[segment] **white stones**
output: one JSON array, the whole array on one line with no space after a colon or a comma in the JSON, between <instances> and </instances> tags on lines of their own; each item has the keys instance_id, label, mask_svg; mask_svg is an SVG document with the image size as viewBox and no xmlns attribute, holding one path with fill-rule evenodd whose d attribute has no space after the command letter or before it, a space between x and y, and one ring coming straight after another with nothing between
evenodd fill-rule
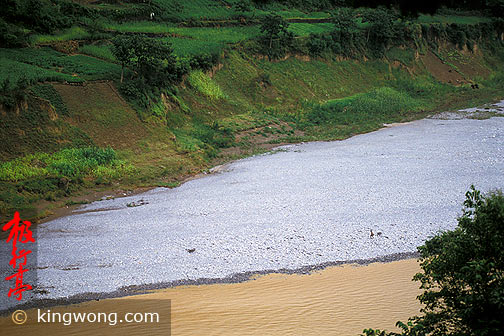
<instances>
[{"instance_id":1,"label":"white stones","mask_svg":"<svg viewBox=\"0 0 504 336\"><path fill-rule=\"evenodd\" d=\"M139 195L96 202L81 209L93 211L55 220L40 227L39 238L39 265L50 266L38 272L41 286L50 287L49 297L73 295L84 291L107 292L123 286L188 279L224 277L239 272L298 267L332 261L370 258L401 252L410 252L438 231L454 228L461 211L464 194L472 183L484 191L504 187L504 118L485 119L437 120L429 119L392 127L339 142L322 142L288 146L288 150L241 160L226 166L224 171L191 181L171 190L161 188ZM78 270L58 271L56 265L78 265ZM140 199L145 200L141 207L126 207ZM195 248L196 253L188 253L187 248ZM376 234L370 239L369 228Z\"/></svg>"}]
</instances>

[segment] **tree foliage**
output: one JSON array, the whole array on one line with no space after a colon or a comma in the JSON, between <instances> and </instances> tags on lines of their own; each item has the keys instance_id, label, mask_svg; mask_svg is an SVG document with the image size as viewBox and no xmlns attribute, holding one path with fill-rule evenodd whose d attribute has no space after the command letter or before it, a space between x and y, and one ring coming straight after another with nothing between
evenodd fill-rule
<instances>
[{"instance_id":1,"label":"tree foliage","mask_svg":"<svg viewBox=\"0 0 504 336\"><path fill-rule=\"evenodd\" d=\"M262 18L260 30L263 35L260 40L266 55L271 59L277 59L283 57L291 46L294 38L293 33L288 31L289 23L280 16L276 14L270 14Z\"/></svg>"},{"instance_id":2,"label":"tree foliage","mask_svg":"<svg viewBox=\"0 0 504 336\"><path fill-rule=\"evenodd\" d=\"M252 11L253 9L252 2L251 4L250 0L241 0L236 3L233 6L235 10L236 11L240 13L246 13Z\"/></svg>"},{"instance_id":3,"label":"tree foliage","mask_svg":"<svg viewBox=\"0 0 504 336\"><path fill-rule=\"evenodd\" d=\"M185 62L181 62L174 56L172 47L167 43L157 39L153 39L142 35L123 35L116 37L113 41L113 45L112 52L122 66L121 82L120 89L122 93L132 101L135 106L139 107L138 111L150 110L160 98L161 93L167 90L173 89L173 85L180 82L184 74L188 72L190 66ZM124 70L126 68L130 70L125 82L123 84ZM140 118L145 120L145 116L141 113Z\"/></svg>"},{"instance_id":4,"label":"tree foliage","mask_svg":"<svg viewBox=\"0 0 504 336\"><path fill-rule=\"evenodd\" d=\"M423 316L411 318L408 324L397 323L404 330L401 334L385 332L371 329L365 330L366 335L395 335L418 336L428 335L437 336L445 335L460 336L479 336L502 335L504 328L504 195L500 192L495 192L485 197L473 187L467 192L463 215L458 220L458 227L453 231L441 233L429 240L419 248L422 272L415 275L414 279L421 282L421 288L425 291L419 297L419 301L426 306L422 310Z\"/></svg>"},{"instance_id":5,"label":"tree foliage","mask_svg":"<svg viewBox=\"0 0 504 336\"><path fill-rule=\"evenodd\" d=\"M343 32L351 31L357 29L357 26L354 15L354 11L351 8L343 7L339 8L332 13L331 20L334 25L334 28Z\"/></svg>"},{"instance_id":6,"label":"tree foliage","mask_svg":"<svg viewBox=\"0 0 504 336\"><path fill-rule=\"evenodd\" d=\"M376 9L363 11L363 22L369 22L370 24L366 29L367 41L370 45L371 49L375 56L381 56L397 35L397 29L400 24L398 21L398 15L393 11L382 7Z\"/></svg>"},{"instance_id":7,"label":"tree foliage","mask_svg":"<svg viewBox=\"0 0 504 336\"><path fill-rule=\"evenodd\" d=\"M140 35L123 35L116 37L113 41L113 53L123 67L131 69L137 77L141 77L149 86L161 87L178 81L182 75L175 58L171 45L161 41Z\"/></svg>"}]
</instances>

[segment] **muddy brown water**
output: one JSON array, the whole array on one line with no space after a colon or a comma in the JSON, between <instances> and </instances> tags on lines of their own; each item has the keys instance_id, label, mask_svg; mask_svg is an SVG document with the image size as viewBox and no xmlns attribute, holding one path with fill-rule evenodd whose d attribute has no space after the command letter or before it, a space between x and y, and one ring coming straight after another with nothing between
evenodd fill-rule
<instances>
[{"instance_id":1,"label":"muddy brown water","mask_svg":"<svg viewBox=\"0 0 504 336\"><path fill-rule=\"evenodd\" d=\"M42 334L59 335L94 335L98 334L115 335L166 335L170 332L168 300L171 300L171 335L358 335L367 327L396 330L394 326L397 320L406 321L408 317L419 313L420 305L415 297L419 294L418 284L411 280L414 274L420 270L415 258L388 263L376 263L365 266L348 265L341 267L332 267L307 275L268 274L243 283L177 287L148 294L61 307L51 308L51 312L119 312L119 316L125 312L158 312L160 317L160 324L119 324L112 326L103 323L62 325L50 323L36 323L37 310L28 311L28 322L23 326L14 325L9 317L0 319L2 335L38 335Z\"/></svg>"}]
</instances>

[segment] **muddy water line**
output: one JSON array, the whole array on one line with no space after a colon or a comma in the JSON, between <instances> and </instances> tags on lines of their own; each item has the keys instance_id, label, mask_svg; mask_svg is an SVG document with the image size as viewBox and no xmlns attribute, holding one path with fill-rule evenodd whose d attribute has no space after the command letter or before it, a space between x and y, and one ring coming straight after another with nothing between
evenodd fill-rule
<instances>
[{"instance_id":1,"label":"muddy water line","mask_svg":"<svg viewBox=\"0 0 504 336\"><path fill-rule=\"evenodd\" d=\"M168 315L167 300L171 300L172 318L172 335L358 335L365 328L371 327L392 330L397 320L406 321L408 317L419 313L420 306L415 297L420 293L417 283L410 280L419 269L417 260L409 259L388 263L376 263L366 266L353 266L333 267L308 275L295 275L273 274L262 276L243 283L177 287L148 294L63 307L51 308L51 312L158 312L163 320ZM25 335L39 335L43 332L52 335L93 335L100 334L115 335L166 335L169 329L166 323L154 324L120 324L104 329L103 324L77 324L70 326L34 323L32 317L24 326L16 326L7 318L3 318L0 323L1 329L7 331L7 335L14 335L17 330ZM28 316L36 316L35 311L29 311Z\"/></svg>"}]
</instances>

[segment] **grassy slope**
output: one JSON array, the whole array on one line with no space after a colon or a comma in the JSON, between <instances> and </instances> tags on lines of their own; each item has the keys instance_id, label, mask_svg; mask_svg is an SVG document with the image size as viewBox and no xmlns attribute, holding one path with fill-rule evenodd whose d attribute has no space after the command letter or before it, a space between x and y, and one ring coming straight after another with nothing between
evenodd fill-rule
<instances>
[{"instance_id":1,"label":"grassy slope","mask_svg":"<svg viewBox=\"0 0 504 336\"><path fill-rule=\"evenodd\" d=\"M271 62L255 58L237 50L226 53L221 68L213 77L201 72L192 73L179 89L177 96L165 97L162 109L166 109L166 117L145 124L140 121L132 109L118 96L109 83L100 83L77 86L53 84L68 111L56 120L47 117L41 124L60 123L64 129L74 130L96 144L115 147L119 158L133 168L125 170L120 178L100 180L92 177L85 185L94 188L111 188L111 182L118 183L114 188L121 186L172 186L182 179L210 167L214 163L255 153L262 148L271 148L268 144L295 141L342 139L352 135L377 129L384 123L410 120L424 116L430 110L482 103L503 96L499 88L485 85L478 92L467 87L456 88L433 78L430 71L431 63L444 65L432 52L413 61L407 56L408 68L381 61L321 60L304 57L291 57L283 61ZM468 64L487 69L488 76L491 68L503 63L498 58L480 55L465 56ZM231 130L236 137L234 142L222 144L218 137L222 128ZM33 213L32 206L20 199L8 201L28 213ZM70 136L64 137L57 131L61 139L45 138L48 144L69 141ZM25 149L52 150L32 143L26 143ZM24 191L21 196L27 199L36 199L37 195ZM217 156L217 148L224 148L224 158ZM42 198L53 199L55 192L51 191ZM210 128L215 122L219 123L215 132ZM244 132L248 135L242 138L239 132ZM14 190L4 185L4 190ZM37 116L48 115L47 111ZM42 135L51 134L42 130ZM236 150L225 149L230 146Z\"/></svg>"},{"instance_id":2,"label":"grassy slope","mask_svg":"<svg viewBox=\"0 0 504 336\"><path fill-rule=\"evenodd\" d=\"M87 82L85 87L52 83L33 87L26 106L19 106L13 111L0 111L1 124L9 126L0 139L6 144L2 153L3 161L34 152L53 152L61 148L93 144L113 147L117 153L120 176L112 174L113 167L99 167L84 177L84 181L75 180L75 188L83 184L89 188L110 188L142 186L174 186L182 179L205 169L216 163L258 152L279 143L297 141L342 139L357 133L378 129L383 123L410 120L424 116L432 110L473 105L502 97L502 88L494 81L484 81L503 65L504 59L486 51L473 53L457 51L451 45L418 57L412 49L392 48L383 60L362 61L335 59L311 59L305 55L274 62L252 56L237 44L258 35L258 26L199 28L177 27L174 23L158 24L137 17L138 21L118 23L110 22L102 26L109 31L152 33L172 43L178 57L187 57L202 53L224 54L218 71L209 73L193 71L173 96L166 96L151 109L156 113L145 123L140 121L136 113L116 92L111 83L90 83L98 79L117 80L121 69L110 52L110 42L100 40L81 46L78 55L66 55L45 47L38 49L0 49L0 63L5 65L0 72L0 78L9 77L14 84L24 76L33 83L40 81ZM41 197L50 201L70 193L56 190L61 182L56 181L52 188L26 189L22 181L0 181L0 212L7 213L13 209L22 209L31 216L36 214L35 206ZM197 0L184 3L181 10L174 10L176 20L207 19L217 20L228 19L235 14L232 9L208 0ZM37 43L91 38L87 32L74 27L54 36L34 36ZM331 30L333 25L326 23L292 23L290 29L299 37ZM286 18L326 18L327 13L305 13L276 6L272 8ZM420 17L421 22L450 22L469 23L482 22L477 17ZM467 86L455 88L452 84L474 81L481 82L482 90L474 91ZM22 160L27 171L36 170L39 159ZM45 184L43 176L29 182L37 186ZM155 0L159 5L170 6L170 1ZM257 16L265 15L265 11L256 11Z\"/></svg>"}]
</instances>

